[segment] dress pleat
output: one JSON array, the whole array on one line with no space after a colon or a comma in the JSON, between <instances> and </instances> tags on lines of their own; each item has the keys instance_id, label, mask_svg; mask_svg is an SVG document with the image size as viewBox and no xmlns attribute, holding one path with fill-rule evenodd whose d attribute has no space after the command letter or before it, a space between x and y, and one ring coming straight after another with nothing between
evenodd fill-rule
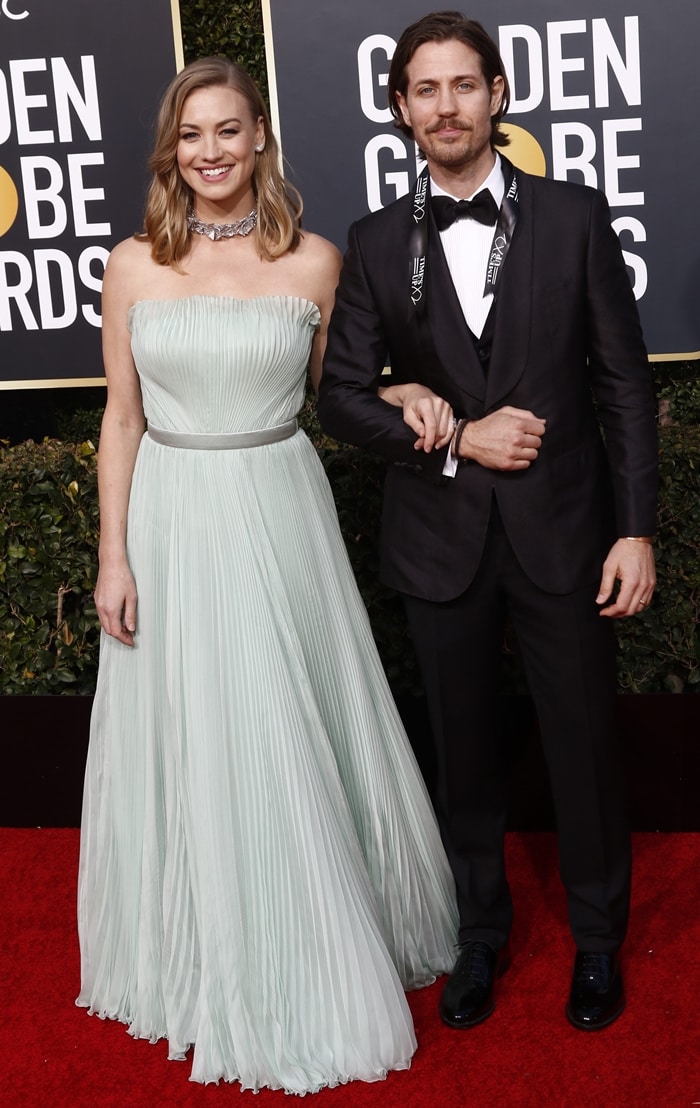
<instances>
[{"instance_id":1,"label":"dress pleat","mask_svg":"<svg viewBox=\"0 0 700 1108\"><path fill-rule=\"evenodd\" d=\"M86 775L79 883L82 988L77 1002L95 1014L124 1021L135 1038L168 1039L170 1058L185 1058L192 1046L193 1081L239 1081L243 1089L278 1088L300 1094L355 1079L371 1081L409 1065L416 1045L404 989L424 986L452 968L456 925L454 888L429 800L393 703L350 567L323 468L303 431L283 441L247 449L201 450L165 446L144 435L133 475L128 518L128 555L139 593L135 648L103 635ZM132 344L149 424L167 431L225 434L276 427L299 411L318 308L301 298L197 298L139 302L131 311Z\"/></svg>"}]
</instances>

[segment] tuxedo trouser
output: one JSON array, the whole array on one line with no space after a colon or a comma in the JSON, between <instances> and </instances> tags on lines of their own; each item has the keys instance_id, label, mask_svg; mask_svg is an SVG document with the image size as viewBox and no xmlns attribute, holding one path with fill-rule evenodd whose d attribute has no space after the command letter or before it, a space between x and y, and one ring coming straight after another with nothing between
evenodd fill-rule
<instances>
[{"instance_id":1,"label":"tuxedo trouser","mask_svg":"<svg viewBox=\"0 0 700 1108\"><path fill-rule=\"evenodd\" d=\"M561 877L566 890L570 926L578 950L614 952L624 940L629 912L631 855L624 786L615 723L616 669L614 628L595 603L600 579L568 595L552 595L539 590L521 570L494 506L480 568L466 593L444 604L403 595L411 632L425 686L437 757L436 807L448 856L456 880L460 918L459 942L480 938L499 950L506 944L512 921L512 904L505 871L504 850L507 762L499 708L504 631L508 616L515 631L538 720L555 805Z\"/></svg>"}]
</instances>

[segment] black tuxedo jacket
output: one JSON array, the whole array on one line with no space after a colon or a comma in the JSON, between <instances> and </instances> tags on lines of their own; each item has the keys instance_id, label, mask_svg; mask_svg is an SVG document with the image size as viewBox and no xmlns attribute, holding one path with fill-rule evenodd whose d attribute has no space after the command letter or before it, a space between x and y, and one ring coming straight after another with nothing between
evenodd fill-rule
<instances>
[{"instance_id":1,"label":"black tuxedo jacket","mask_svg":"<svg viewBox=\"0 0 700 1108\"><path fill-rule=\"evenodd\" d=\"M510 540L525 572L542 590L561 594L597 579L611 543L619 536L655 533L657 447L651 377L633 294L605 196L596 189L534 177L518 171L519 216L500 281L489 370L485 375L463 316L444 257L437 229L430 219L425 312L418 318L409 316L411 195L353 224L331 321L319 397L319 416L324 429L338 439L374 450L390 461L382 517L381 574L386 583L411 595L438 601L453 599L467 589L479 564L494 493ZM539 456L527 470L507 474L467 462L451 480L442 477L445 449L427 455L414 450L415 435L403 422L401 410L382 401L376 394L388 355L394 383L419 381L450 402L456 415L477 419L506 405L527 409L548 421Z\"/></svg>"}]
</instances>

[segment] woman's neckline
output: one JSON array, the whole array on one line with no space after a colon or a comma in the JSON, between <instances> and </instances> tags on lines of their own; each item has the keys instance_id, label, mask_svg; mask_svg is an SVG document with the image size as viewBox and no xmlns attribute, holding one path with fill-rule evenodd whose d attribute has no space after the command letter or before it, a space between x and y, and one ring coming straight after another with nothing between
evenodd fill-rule
<instances>
[{"instance_id":1,"label":"woman's neckline","mask_svg":"<svg viewBox=\"0 0 700 1108\"><path fill-rule=\"evenodd\" d=\"M172 304L180 302L195 300L202 300L225 301L237 303L253 303L257 301L280 300L289 300L307 304L320 311L315 302L306 297L292 294L264 294L248 297L235 296L224 294L193 293L184 296L162 297L146 297L138 299L130 306L129 311L140 305L159 304Z\"/></svg>"}]
</instances>

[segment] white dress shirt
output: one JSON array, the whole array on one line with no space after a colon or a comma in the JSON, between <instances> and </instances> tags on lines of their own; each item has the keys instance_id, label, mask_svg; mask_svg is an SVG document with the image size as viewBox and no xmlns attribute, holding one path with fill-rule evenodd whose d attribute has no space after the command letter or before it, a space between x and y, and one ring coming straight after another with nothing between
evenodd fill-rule
<instances>
[{"instance_id":1,"label":"white dress shirt","mask_svg":"<svg viewBox=\"0 0 700 1108\"><path fill-rule=\"evenodd\" d=\"M483 294L489 257L493 241L495 224L485 225L474 219L464 218L455 221L452 225L439 233L448 268L467 324L476 337L480 337L493 301L493 293ZM484 188L488 188L500 210L505 188L501 158L497 153L494 167L487 178L471 196L466 198L470 200ZM443 470L443 475L453 477L456 472L458 463L448 451ZM431 196L450 196L431 179L430 184Z\"/></svg>"},{"instance_id":2,"label":"white dress shirt","mask_svg":"<svg viewBox=\"0 0 700 1108\"><path fill-rule=\"evenodd\" d=\"M458 219L449 227L439 233L446 260L467 324L477 338L481 336L493 299L493 293L483 294L488 261L493 241L495 224L485 225L474 219ZM505 188L501 158L496 154L495 165L487 178L471 196L466 198L470 200L484 188L488 188L500 210ZM450 196L431 179L430 186L432 196Z\"/></svg>"}]
</instances>

